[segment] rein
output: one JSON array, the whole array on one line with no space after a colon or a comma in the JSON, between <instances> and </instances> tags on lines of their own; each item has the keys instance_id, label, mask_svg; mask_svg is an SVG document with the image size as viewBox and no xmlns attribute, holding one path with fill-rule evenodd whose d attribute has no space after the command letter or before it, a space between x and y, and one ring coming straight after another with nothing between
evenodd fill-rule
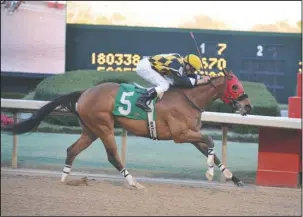
<instances>
[{"instance_id":1,"label":"rein","mask_svg":"<svg viewBox=\"0 0 303 217\"><path fill-rule=\"evenodd\" d=\"M201 113L204 112L204 109L201 109L190 100L187 95L183 92L182 92L184 97L189 104L195 109ZM209 84L210 83L216 90L220 95L223 93L220 93L219 89L216 87L212 81L213 81L213 79L208 83L206 84ZM226 76L227 77L225 74L224 78L225 76L224 80L225 78L224 82L226 86L226 78L227 80Z\"/></svg>"},{"instance_id":2,"label":"rein","mask_svg":"<svg viewBox=\"0 0 303 217\"><path fill-rule=\"evenodd\" d=\"M191 106L195 109L201 113L204 112L204 109L201 109L192 102L187 96L184 92L182 92L184 97Z\"/></svg>"}]
</instances>

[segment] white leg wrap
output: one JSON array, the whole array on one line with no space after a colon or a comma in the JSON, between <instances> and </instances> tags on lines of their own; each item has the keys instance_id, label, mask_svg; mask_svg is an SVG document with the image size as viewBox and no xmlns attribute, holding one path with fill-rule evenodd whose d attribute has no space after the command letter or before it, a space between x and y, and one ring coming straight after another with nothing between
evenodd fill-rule
<instances>
[{"instance_id":1,"label":"white leg wrap","mask_svg":"<svg viewBox=\"0 0 303 217\"><path fill-rule=\"evenodd\" d=\"M71 171L71 166L67 165L65 165L63 169L63 170L61 178L61 182L65 182L65 181L70 173Z\"/></svg>"},{"instance_id":2,"label":"white leg wrap","mask_svg":"<svg viewBox=\"0 0 303 217\"><path fill-rule=\"evenodd\" d=\"M218 165L218 166L220 170L223 174L225 177L225 178L230 179L232 178L232 174L229 170L229 169L226 168L225 165L223 165L222 163Z\"/></svg>"},{"instance_id":3,"label":"white leg wrap","mask_svg":"<svg viewBox=\"0 0 303 217\"><path fill-rule=\"evenodd\" d=\"M209 181L212 181L214 174L214 150L213 148L209 148L208 151L208 157L207 159L208 169L206 173L206 176Z\"/></svg>"},{"instance_id":4,"label":"white leg wrap","mask_svg":"<svg viewBox=\"0 0 303 217\"><path fill-rule=\"evenodd\" d=\"M213 166L214 164L214 155L208 155L207 162L208 166Z\"/></svg>"},{"instance_id":5,"label":"white leg wrap","mask_svg":"<svg viewBox=\"0 0 303 217\"><path fill-rule=\"evenodd\" d=\"M209 148L208 150L208 154L207 163L209 166L213 166L214 164L214 155L215 153L213 148Z\"/></svg>"},{"instance_id":6,"label":"white leg wrap","mask_svg":"<svg viewBox=\"0 0 303 217\"><path fill-rule=\"evenodd\" d=\"M125 179L128 183L129 185L133 186L137 185L136 184L133 178L125 168L123 168L120 172Z\"/></svg>"},{"instance_id":7,"label":"white leg wrap","mask_svg":"<svg viewBox=\"0 0 303 217\"><path fill-rule=\"evenodd\" d=\"M218 165L219 168L221 172L225 170L226 169L225 165L223 165L222 163Z\"/></svg>"},{"instance_id":8,"label":"white leg wrap","mask_svg":"<svg viewBox=\"0 0 303 217\"><path fill-rule=\"evenodd\" d=\"M125 178L129 185L133 186L137 185L136 184L132 176L130 174Z\"/></svg>"},{"instance_id":9,"label":"white leg wrap","mask_svg":"<svg viewBox=\"0 0 303 217\"><path fill-rule=\"evenodd\" d=\"M66 178L67 180L68 174L62 173L61 180L61 182L65 182Z\"/></svg>"},{"instance_id":10,"label":"white leg wrap","mask_svg":"<svg viewBox=\"0 0 303 217\"><path fill-rule=\"evenodd\" d=\"M214 168L212 167L208 167L208 172L207 170L208 174L213 176L214 174Z\"/></svg>"}]
</instances>

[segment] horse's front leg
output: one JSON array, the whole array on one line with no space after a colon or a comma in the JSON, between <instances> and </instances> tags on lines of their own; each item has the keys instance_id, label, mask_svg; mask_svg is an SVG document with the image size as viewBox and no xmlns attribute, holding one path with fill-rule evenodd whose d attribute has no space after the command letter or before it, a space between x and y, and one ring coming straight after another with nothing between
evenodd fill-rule
<instances>
[{"instance_id":1,"label":"horse's front leg","mask_svg":"<svg viewBox=\"0 0 303 217\"><path fill-rule=\"evenodd\" d=\"M206 173L206 176L209 181L212 181L214 174L214 158L215 152L214 147L214 143L211 137L206 135L204 135L199 131L195 131L188 129L186 130L185 130L181 133L175 135L173 138L176 143L194 143L192 144L202 143L206 144L208 148L207 149L207 161L208 169Z\"/></svg>"},{"instance_id":2,"label":"horse's front leg","mask_svg":"<svg viewBox=\"0 0 303 217\"><path fill-rule=\"evenodd\" d=\"M214 160L215 166L216 164L226 179L230 180L231 179L234 183L235 185L239 186L243 186L243 182L234 175L221 161L215 153L214 156ZM207 157L208 157L208 145L204 143L192 143L201 153Z\"/></svg>"},{"instance_id":3,"label":"horse's front leg","mask_svg":"<svg viewBox=\"0 0 303 217\"><path fill-rule=\"evenodd\" d=\"M208 181L212 181L214 174L214 158L215 154L214 145L213 139L209 136L205 135L202 135L202 137L203 143L207 144L208 147L207 152L207 161L208 169L205 175L207 176Z\"/></svg>"},{"instance_id":4,"label":"horse's front leg","mask_svg":"<svg viewBox=\"0 0 303 217\"><path fill-rule=\"evenodd\" d=\"M234 183L235 185L239 186L243 186L243 182L231 173L229 169L224 165L222 163L219 158L215 155L213 139L209 136L207 135L203 135L202 132L198 131L187 130L183 132L185 133L180 133L179 136L175 136L174 141L179 143L184 142L189 142L195 145L196 148L207 157L208 171L207 169L206 176L209 181L212 181L214 174L214 164L218 166L221 172L222 172L226 179L231 179Z\"/></svg>"}]
</instances>

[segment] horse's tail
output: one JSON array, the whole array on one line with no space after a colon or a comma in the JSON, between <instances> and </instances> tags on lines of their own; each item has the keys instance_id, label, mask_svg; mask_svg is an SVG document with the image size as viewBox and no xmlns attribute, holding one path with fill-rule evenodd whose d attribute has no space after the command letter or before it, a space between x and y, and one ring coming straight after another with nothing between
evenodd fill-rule
<instances>
[{"instance_id":1,"label":"horse's tail","mask_svg":"<svg viewBox=\"0 0 303 217\"><path fill-rule=\"evenodd\" d=\"M79 115L76 110L76 104L83 91L76 91L56 98L50 102L39 109L37 113L36 113L30 118L24 121L20 122L16 124L4 126L4 127L0 129L6 131L11 132L17 134L23 134L30 131L34 128L37 127L44 118L59 106L62 108L66 108L70 111L75 114L79 117Z\"/></svg>"}]
</instances>

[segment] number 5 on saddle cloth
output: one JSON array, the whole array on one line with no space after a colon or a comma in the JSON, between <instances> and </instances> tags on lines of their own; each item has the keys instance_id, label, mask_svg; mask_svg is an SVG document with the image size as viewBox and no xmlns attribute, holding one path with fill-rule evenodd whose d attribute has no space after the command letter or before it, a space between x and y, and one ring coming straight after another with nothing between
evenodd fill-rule
<instances>
[{"instance_id":1,"label":"number 5 on saddle cloth","mask_svg":"<svg viewBox=\"0 0 303 217\"><path fill-rule=\"evenodd\" d=\"M156 121L155 123L156 118L155 105L157 98L152 100L153 101L147 103L149 107L151 110L151 112L146 112L140 108L136 107L136 102L143 92L144 92L148 89L136 84L127 84L122 83L120 86L119 90L115 99L114 109L111 113L115 116L126 117L131 119L142 120L147 120L149 132L150 132L150 138L154 140L157 140L156 126Z\"/></svg>"}]
</instances>

